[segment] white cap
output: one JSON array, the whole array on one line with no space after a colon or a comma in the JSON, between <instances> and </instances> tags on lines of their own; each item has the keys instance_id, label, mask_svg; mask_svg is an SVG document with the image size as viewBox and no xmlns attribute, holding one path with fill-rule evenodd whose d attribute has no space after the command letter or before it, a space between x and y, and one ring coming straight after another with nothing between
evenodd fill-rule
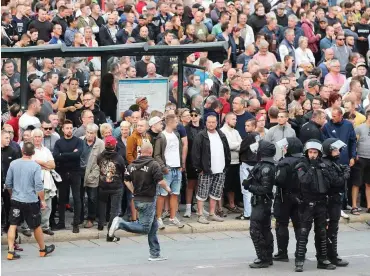
<instances>
[{"instance_id":1,"label":"white cap","mask_svg":"<svg viewBox=\"0 0 370 276\"><path fill-rule=\"evenodd\" d=\"M216 69L217 68L222 68L224 65L218 62L214 62L212 66L212 70Z\"/></svg>"},{"instance_id":2,"label":"white cap","mask_svg":"<svg viewBox=\"0 0 370 276\"><path fill-rule=\"evenodd\" d=\"M157 123L162 121L162 119L160 117L156 116L154 117L152 117L149 121L149 125L150 127L156 124Z\"/></svg>"}]
</instances>

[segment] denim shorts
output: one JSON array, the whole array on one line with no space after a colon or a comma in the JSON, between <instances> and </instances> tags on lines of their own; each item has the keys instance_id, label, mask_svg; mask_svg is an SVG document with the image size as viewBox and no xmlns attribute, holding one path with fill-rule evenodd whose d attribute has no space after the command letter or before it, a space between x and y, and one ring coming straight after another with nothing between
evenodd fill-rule
<instances>
[{"instance_id":1,"label":"denim shorts","mask_svg":"<svg viewBox=\"0 0 370 276\"><path fill-rule=\"evenodd\" d=\"M170 187L173 194L178 195L180 194L182 177L182 173L179 168L170 168L167 170L169 170L168 174L164 174L164 179L169 187ZM159 195L163 196L167 196L168 194L168 192L161 187L160 187L159 191Z\"/></svg>"}]
</instances>

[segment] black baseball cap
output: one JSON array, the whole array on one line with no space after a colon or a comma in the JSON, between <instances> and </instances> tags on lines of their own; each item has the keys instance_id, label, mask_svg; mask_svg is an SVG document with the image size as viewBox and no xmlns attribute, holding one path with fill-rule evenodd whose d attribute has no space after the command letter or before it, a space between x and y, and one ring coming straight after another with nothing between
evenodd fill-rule
<instances>
[{"instance_id":1,"label":"black baseball cap","mask_svg":"<svg viewBox=\"0 0 370 276\"><path fill-rule=\"evenodd\" d=\"M198 113L196 114L200 115L200 110L198 108L194 108L190 110L190 113Z\"/></svg>"}]
</instances>

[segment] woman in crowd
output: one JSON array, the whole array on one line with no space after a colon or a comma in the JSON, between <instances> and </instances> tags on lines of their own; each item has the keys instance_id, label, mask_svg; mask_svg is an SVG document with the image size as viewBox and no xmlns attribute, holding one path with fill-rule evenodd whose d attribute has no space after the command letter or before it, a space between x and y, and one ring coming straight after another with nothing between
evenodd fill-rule
<instances>
[{"instance_id":1,"label":"woman in crowd","mask_svg":"<svg viewBox=\"0 0 370 276\"><path fill-rule=\"evenodd\" d=\"M103 76L101 87L100 100L100 109L106 114L107 120L109 116L110 118L114 123L116 121L116 117L117 103L118 102L117 97L115 91L115 85L114 78L113 74L109 73L107 73L107 74Z\"/></svg>"},{"instance_id":2,"label":"woman in crowd","mask_svg":"<svg viewBox=\"0 0 370 276\"><path fill-rule=\"evenodd\" d=\"M171 22L173 25L173 29L172 31L176 37L180 40L181 40L185 39L184 32L184 30L181 24L181 21L180 16L176 15L171 18Z\"/></svg>"},{"instance_id":3,"label":"woman in crowd","mask_svg":"<svg viewBox=\"0 0 370 276\"><path fill-rule=\"evenodd\" d=\"M190 24L188 25L187 25L185 33L185 39L181 40L181 44L189 44L196 43L198 40L195 33L195 29L194 25Z\"/></svg>"},{"instance_id":4,"label":"woman in crowd","mask_svg":"<svg viewBox=\"0 0 370 276\"><path fill-rule=\"evenodd\" d=\"M303 110L303 114L305 114L311 111L312 109L311 101L310 99L306 99L303 103L302 106Z\"/></svg>"},{"instance_id":5,"label":"woman in crowd","mask_svg":"<svg viewBox=\"0 0 370 276\"><path fill-rule=\"evenodd\" d=\"M268 131L269 130L265 128L266 122L266 113L264 114L257 114L256 117L256 132L258 132L261 138L264 138L266 135Z\"/></svg>"},{"instance_id":6,"label":"woman in crowd","mask_svg":"<svg viewBox=\"0 0 370 276\"><path fill-rule=\"evenodd\" d=\"M178 109L178 112L181 124L185 127L191 122L191 116L189 110L190 109L184 108L182 109Z\"/></svg>"},{"instance_id":7,"label":"woman in crowd","mask_svg":"<svg viewBox=\"0 0 370 276\"><path fill-rule=\"evenodd\" d=\"M240 28L236 27L233 27L232 32L232 39L230 40L231 44L231 54L230 58L233 66L234 68L236 67L236 63L237 57L245 51L245 45L244 38L241 37L241 32Z\"/></svg>"},{"instance_id":8,"label":"woman in crowd","mask_svg":"<svg viewBox=\"0 0 370 276\"><path fill-rule=\"evenodd\" d=\"M299 137L300 130L303 124L306 122L304 118L303 117L303 108L298 104L294 104L289 110L289 118L288 122L291 126L295 132L297 137Z\"/></svg>"},{"instance_id":9,"label":"woman in crowd","mask_svg":"<svg viewBox=\"0 0 370 276\"><path fill-rule=\"evenodd\" d=\"M198 94L199 94L200 90L200 77L195 75L189 75L188 79L188 83L187 88L183 91L185 91L184 94L186 94L189 98L190 99L193 95Z\"/></svg>"},{"instance_id":10,"label":"woman in crowd","mask_svg":"<svg viewBox=\"0 0 370 276\"><path fill-rule=\"evenodd\" d=\"M112 126L108 123L103 123L100 127L100 133L103 140L104 138L112 135L112 130L113 132Z\"/></svg>"},{"instance_id":11,"label":"woman in crowd","mask_svg":"<svg viewBox=\"0 0 370 276\"><path fill-rule=\"evenodd\" d=\"M183 216L189 218L191 217L191 209L193 197L193 193L197 186L197 173L192 165L192 160L191 156L192 146L194 140L197 135L203 128L200 122L201 115L199 109L192 109L190 113L190 121L185 128L188 136L188 154L186 160L186 168L187 180L188 180L186 188L186 210Z\"/></svg>"},{"instance_id":12,"label":"woman in crowd","mask_svg":"<svg viewBox=\"0 0 370 276\"><path fill-rule=\"evenodd\" d=\"M69 88L67 92L65 93L61 93L59 96L58 103L58 111L64 112L66 116L66 119L73 121L74 121L76 115L76 111L80 110L83 106L82 101L82 97L78 92L79 84L79 80L76 78L70 78L69 81Z\"/></svg>"},{"instance_id":13,"label":"woman in crowd","mask_svg":"<svg viewBox=\"0 0 370 276\"><path fill-rule=\"evenodd\" d=\"M325 109L325 112L330 119L332 118L332 109L335 108L341 108L343 113L342 114L346 113L345 112L344 108L342 108L342 96L339 94L331 94L328 100L329 108Z\"/></svg>"},{"instance_id":14,"label":"woman in crowd","mask_svg":"<svg viewBox=\"0 0 370 276\"><path fill-rule=\"evenodd\" d=\"M314 65L315 65L315 58L312 52L308 47L308 41L307 37L303 36L301 36L298 41L299 46L295 51L295 63L299 73L303 72L303 67L302 69L301 65L306 63L309 62Z\"/></svg>"}]
</instances>

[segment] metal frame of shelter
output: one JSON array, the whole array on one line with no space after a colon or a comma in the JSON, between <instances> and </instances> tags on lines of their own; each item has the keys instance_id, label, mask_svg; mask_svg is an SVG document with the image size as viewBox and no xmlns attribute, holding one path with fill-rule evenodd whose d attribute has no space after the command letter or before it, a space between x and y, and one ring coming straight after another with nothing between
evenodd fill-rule
<instances>
[{"instance_id":1,"label":"metal frame of shelter","mask_svg":"<svg viewBox=\"0 0 370 276\"><path fill-rule=\"evenodd\" d=\"M1 54L2 58L21 58L20 78L21 90L20 97L20 101L22 109L25 109L27 104L27 91L28 87L27 78L27 61L32 57L85 57L94 56L101 57L101 77L108 72L107 63L109 58L113 56L117 57L124 56L152 55L157 56L178 56L178 88L179 94L178 107L182 108L183 100L179 100L183 98L183 93L184 61L187 55L196 52L226 51L228 47L227 42L211 42L209 43L202 43L182 45L170 45L172 46L163 45L149 46L148 43L141 43L118 45L95 47L85 47L79 48L71 47L67 47L63 44L57 45L38 46L21 48L1 48Z\"/></svg>"}]
</instances>

